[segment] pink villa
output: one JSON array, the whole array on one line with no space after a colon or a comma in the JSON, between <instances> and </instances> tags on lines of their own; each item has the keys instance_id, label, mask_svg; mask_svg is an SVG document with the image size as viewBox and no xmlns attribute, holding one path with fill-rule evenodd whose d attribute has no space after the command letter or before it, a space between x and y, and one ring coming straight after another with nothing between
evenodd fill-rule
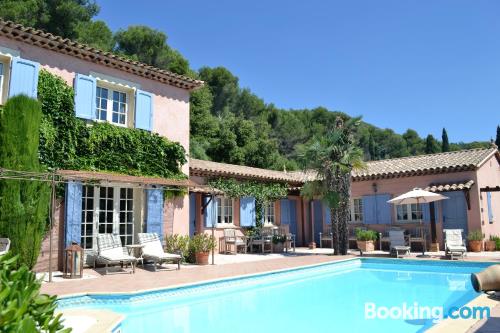
<instances>
[{"instance_id":1,"label":"pink villa","mask_svg":"<svg viewBox=\"0 0 500 333\"><path fill-rule=\"evenodd\" d=\"M488 149L476 149L368 162L364 170L353 172L351 192L351 215L350 228L351 232L359 226L375 230L382 234L382 240L389 227L399 227L413 233L418 229L424 231L424 235L412 234L413 238L425 237L428 250L433 237L440 244L439 249L444 249L442 229L463 229L464 235L473 230L482 230L486 237L493 235L500 235L500 225L498 221L500 210L500 154L496 146ZM199 232L208 232L215 226L217 235L222 235L223 228L242 228L254 225L254 202L251 198L229 199L220 194L215 202L211 202L203 209L212 190L206 185L208 179L217 177L270 182L288 183L290 189L288 197L267 205L264 209L264 226L288 224L290 231L296 235L297 246L306 246L313 242L318 246L331 246L329 226L330 220L329 213L320 200L308 200L300 196L300 187L311 176L301 172L282 172L192 159L190 163L190 180L198 186L192 188L190 196L191 217L190 222L191 230ZM434 204L435 233L431 229L431 208L429 204L413 205L390 205L387 201L416 187L442 194L450 199ZM211 209L217 210L217 214L212 214Z\"/></svg>"},{"instance_id":2,"label":"pink villa","mask_svg":"<svg viewBox=\"0 0 500 333\"><path fill-rule=\"evenodd\" d=\"M227 178L288 184L289 196L264 206L264 226L286 225L296 237L297 246L306 246L313 243L323 247L329 239L329 212L319 200L309 200L300 196L300 187L312 177L310 173L277 171L191 159L181 168L190 180L174 180L71 170L61 171L61 175L68 180L64 200L59 204L57 221L52 232L56 240L53 253L58 259L53 268L60 268L63 248L73 241L80 243L88 255L96 252L96 236L99 232L120 234L123 244L134 244L138 232L156 232L162 236L176 234L191 235L202 232L215 232L217 237L222 236L225 229L230 228L241 232L255 224L255 199L250 197L234 199L224 197L224 193L217 193L215 200L208 200L214 192L206 183L213 178ZM91 124L96 121L105 121L118 126L136 128L156 133L181 144L189 152L189 93L204 83L133 61L37 30L0 20L0 105L11 96L22 93L36 98L38 75L41 68L63 78L75 91L75 115ZM352 173L351 228L368 227L384 234L389 227L397 226L409 230L422 225L427 229L425 236L429 242L435 238L443 249L442 230L446 228L463 229L465 233L479 229L487 236L500 234L500 154L495 146L488 149L478 149L370 162L364 170ZM441 193L449 198L434 205L414 205L392 206L386 201L415 187ZM167 186L189 187L189 194L180 198L163 200L163 189ZM45 240L36 270L46 270L48 266L48 242ZM100 179L100 186L86 185L86 180ZM431 220L435 221L435 231L430 228Z\"/></svg>"}]
</instances>

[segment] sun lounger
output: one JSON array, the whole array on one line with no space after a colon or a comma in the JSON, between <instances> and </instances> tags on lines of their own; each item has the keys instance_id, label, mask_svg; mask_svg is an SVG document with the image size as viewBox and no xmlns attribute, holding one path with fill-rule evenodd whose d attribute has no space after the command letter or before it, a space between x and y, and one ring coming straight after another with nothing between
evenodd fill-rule
<instances>
[{"instance_id":1,"label":"sun lounger","mask_svg":"<svg viewBox=\"0 0 500 333\"><path fill-rule=\"evenodd\" d=\"M462 237L463 229L444 229L445 239L445 255L450 257L451 261L456 257L460 256L462 259L466 254L466 250L465 243Z\"/></svg>"},{"instance_id":2,"label":"sun lounger","mask_svg":"<svg viewBox=\"0 0 500 333\"><path fill-rule=\"evenodd\" d=\"M390 250L391 254L395 254L397 258L399 258L410 253L410 246L407 246L405 238L404 231L402 230L389 230Z\"/></svg>"},{"instance_id":3,"label":"sun lounger","mask_svg":"<svg viewBox=\"0 0 500 333\"><path fill-rule=\"evenodd\" d=\"M5 254L9 251L10 247L10 239L8 238L0 238L0 255L4 255Z\"/></svg>"},{"instance_id":4,"label":"sun lounger","mask_svg":"<svg viewBox=\"0 0 500 333\"><path fill-rule=\"evenodd\" d=\"M108 265L118 264L125 265L131 264L132 268L132 273L135 273L135 265L137 260L136 258L125 253L125 251L122 245L121 240L119 236L114 234L98 234L97 239L98 253L94 261L94 269L96 265L96 261L104 262L105 266L105 272L107 275L108 269Z\"/></svg>"},{"instance_id":5,"label":"sun lounger","mask_svg":"<svg viewBox=\"0 0 500 333\"><path fill-rule=\"evenodd\" d=\"M178 267L177 269L180 270L180 264L182 259L182 255L164 252L159 236L155 233L139 233L138 236L139 244L143 245L142 251L142 255L145 260L152 261L154 265L155 271L158 264L160 267L162 263L167 262L171 262L176 263Z\"/></svg>"}]
</instances>

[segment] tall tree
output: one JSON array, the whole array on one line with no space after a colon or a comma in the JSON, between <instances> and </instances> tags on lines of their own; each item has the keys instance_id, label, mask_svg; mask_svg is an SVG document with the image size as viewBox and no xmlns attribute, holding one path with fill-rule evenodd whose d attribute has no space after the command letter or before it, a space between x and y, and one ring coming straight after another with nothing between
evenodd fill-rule
<instances>
[{"instance_id":1,"label":"tall tree","mask_svg":"<svg viewBox=\"0 0 500 333\"><path fill-rule=\"evenodd\" d=\"M43 235L45 231L48 213L50 192L46 183L40 181L26 180L0 180L0 234L9 237L12 242L12 252L20 257L20 264L26 264L29 268L33 267L37 260ZM41 118L41 112L39 102L22 95L10 98L0 114L0 166L6 169L28 172L40 172L38 145L39 145L39 129Z\"/></svg>"},{"instance_id":2,"label":"tall tree","mask_svg":"<svg viewBox=\"0 0 500 333\"><path fill-rule=\"evenodd\" d=\"M104 51L112 51L114 47L114 41L112 32L105 22L101 21L89 21L87 22L81 22L76 25L75 29L77 36L76 40L80 42L94 47Z\"/></svg>"},{"instance_id":3,"label":"tall tree","mask_svg":"<svg viewBox=\"0 0 500 333\"><path fill-rule=\"evenodd\" d=\"M500 149L500 125L497 126L496 134L496 138L495 142L498 148Z\"/></svg>"},{"instance_id":4,"label":"tall tree","mask_svg":"<svg viewBox=\"0 0 500 333\"><path fill-rule=\"evenodd\" d=\"M450 150L448 137L447 132L445 128L443 128L442 133L442 143L441 148L442 146L442 152L448 152Z\"/></svg>"},{"instance_id":5,"label":"tall tree","mask_svg":"<svg viewBox=\"0 0 500 333\"><path fill-rule=\"evenodd\" d=\"M0 0L0 14L2 18L9 20L28 26L44 30L51 33L67 38L75 39L77 36L76 28L79 23L88 22L99 12L99 8L94 0Z\"/></svg>"},{"instance_id":6,"label":"tall tree","mask_svg":"<svg viewBox=\"0 0 500 333\"><path fill-rule=\"evenodd\" d=\"M425 153L428 154L433 154L439 152L439 147L437 142L434 137L430 134L426 137L425 148Z\"/></svg>"},{"instance_id":7,"label":"tall tree","mask_svg":"<svg viewBox=\"0 0 500 333\"><path fill-rule=\"evenodd\" d=\"M305 167L316 170L319 180L306 183L302 191L303 195L310 198L317 194L323 197L323 203L330 209L334 248L335 254L346 255L348 248L348 235L347 224L350 219L350 191L351 173L353 169L359 169L363 167L362 150L355 145L354 138L355 131L360 122L360 118L352 118L344 123L344 120L339 117L335 126L324 136L319 137L307 148L302 156Z\"/></svg>"},{"instance_id":8,"label":"tall tree","mask_svg":"<svg viewBox=\"0 0 500 333\"><path fill-rule=\"evenodd\" d=\"M116 48L116 52L131 58L162 69L166 69L174 72L178 74L185 74L190 73L189 62L176 51L170 48L167 44L167 35L164 33L146 26L131 26L124 30L120 30L115 33Z\"/></svg>"}]
</instances>

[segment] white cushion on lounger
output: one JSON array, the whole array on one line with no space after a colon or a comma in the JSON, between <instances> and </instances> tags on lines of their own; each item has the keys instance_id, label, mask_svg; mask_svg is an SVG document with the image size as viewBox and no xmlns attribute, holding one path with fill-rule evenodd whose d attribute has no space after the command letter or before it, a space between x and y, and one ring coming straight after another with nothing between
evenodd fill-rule
<instances>
[{"instance_id":1,"label":"white cushion on lounger","mask_svg":"<svg viewBox=\"0 0 500 333\"><path fill-rule=\"evenodd\" d=\"M123 253L123 249L119 247L108 249L101 251L100 256L101 257L110 261L126 261L135 260L135 257L130 256Z\"/></svg>"},{"instance_id":2,"label":"white cushion on lounger","mask_svg":"<svg viewBox=\"0 0 500 333\"><path fill-rule=\"evenodd\" d=\"M448 250L452 252L464 252L466 251L466 247L464 246L448 246Z\"/></svg>"}]
</instances>

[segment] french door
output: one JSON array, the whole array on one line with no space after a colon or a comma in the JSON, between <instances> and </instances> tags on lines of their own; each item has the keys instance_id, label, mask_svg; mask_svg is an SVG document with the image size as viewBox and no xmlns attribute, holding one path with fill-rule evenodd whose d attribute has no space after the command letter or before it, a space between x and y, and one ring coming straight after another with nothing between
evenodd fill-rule
<instances>
[{"instance_id":1,"label":"french door","mask_svg":"<svg viewBox=\"0 0 500 333\"><path fill-rule=\"evenodd\" d=\"M111 233L119 235L123 246L134 243L134 224L133 189L124 187L87 186L83 186L82 193L82 213L81 236L81 245L84 249L93 250L97 250L97 234L102 233Z\"/></svg>"}]
</instances>

